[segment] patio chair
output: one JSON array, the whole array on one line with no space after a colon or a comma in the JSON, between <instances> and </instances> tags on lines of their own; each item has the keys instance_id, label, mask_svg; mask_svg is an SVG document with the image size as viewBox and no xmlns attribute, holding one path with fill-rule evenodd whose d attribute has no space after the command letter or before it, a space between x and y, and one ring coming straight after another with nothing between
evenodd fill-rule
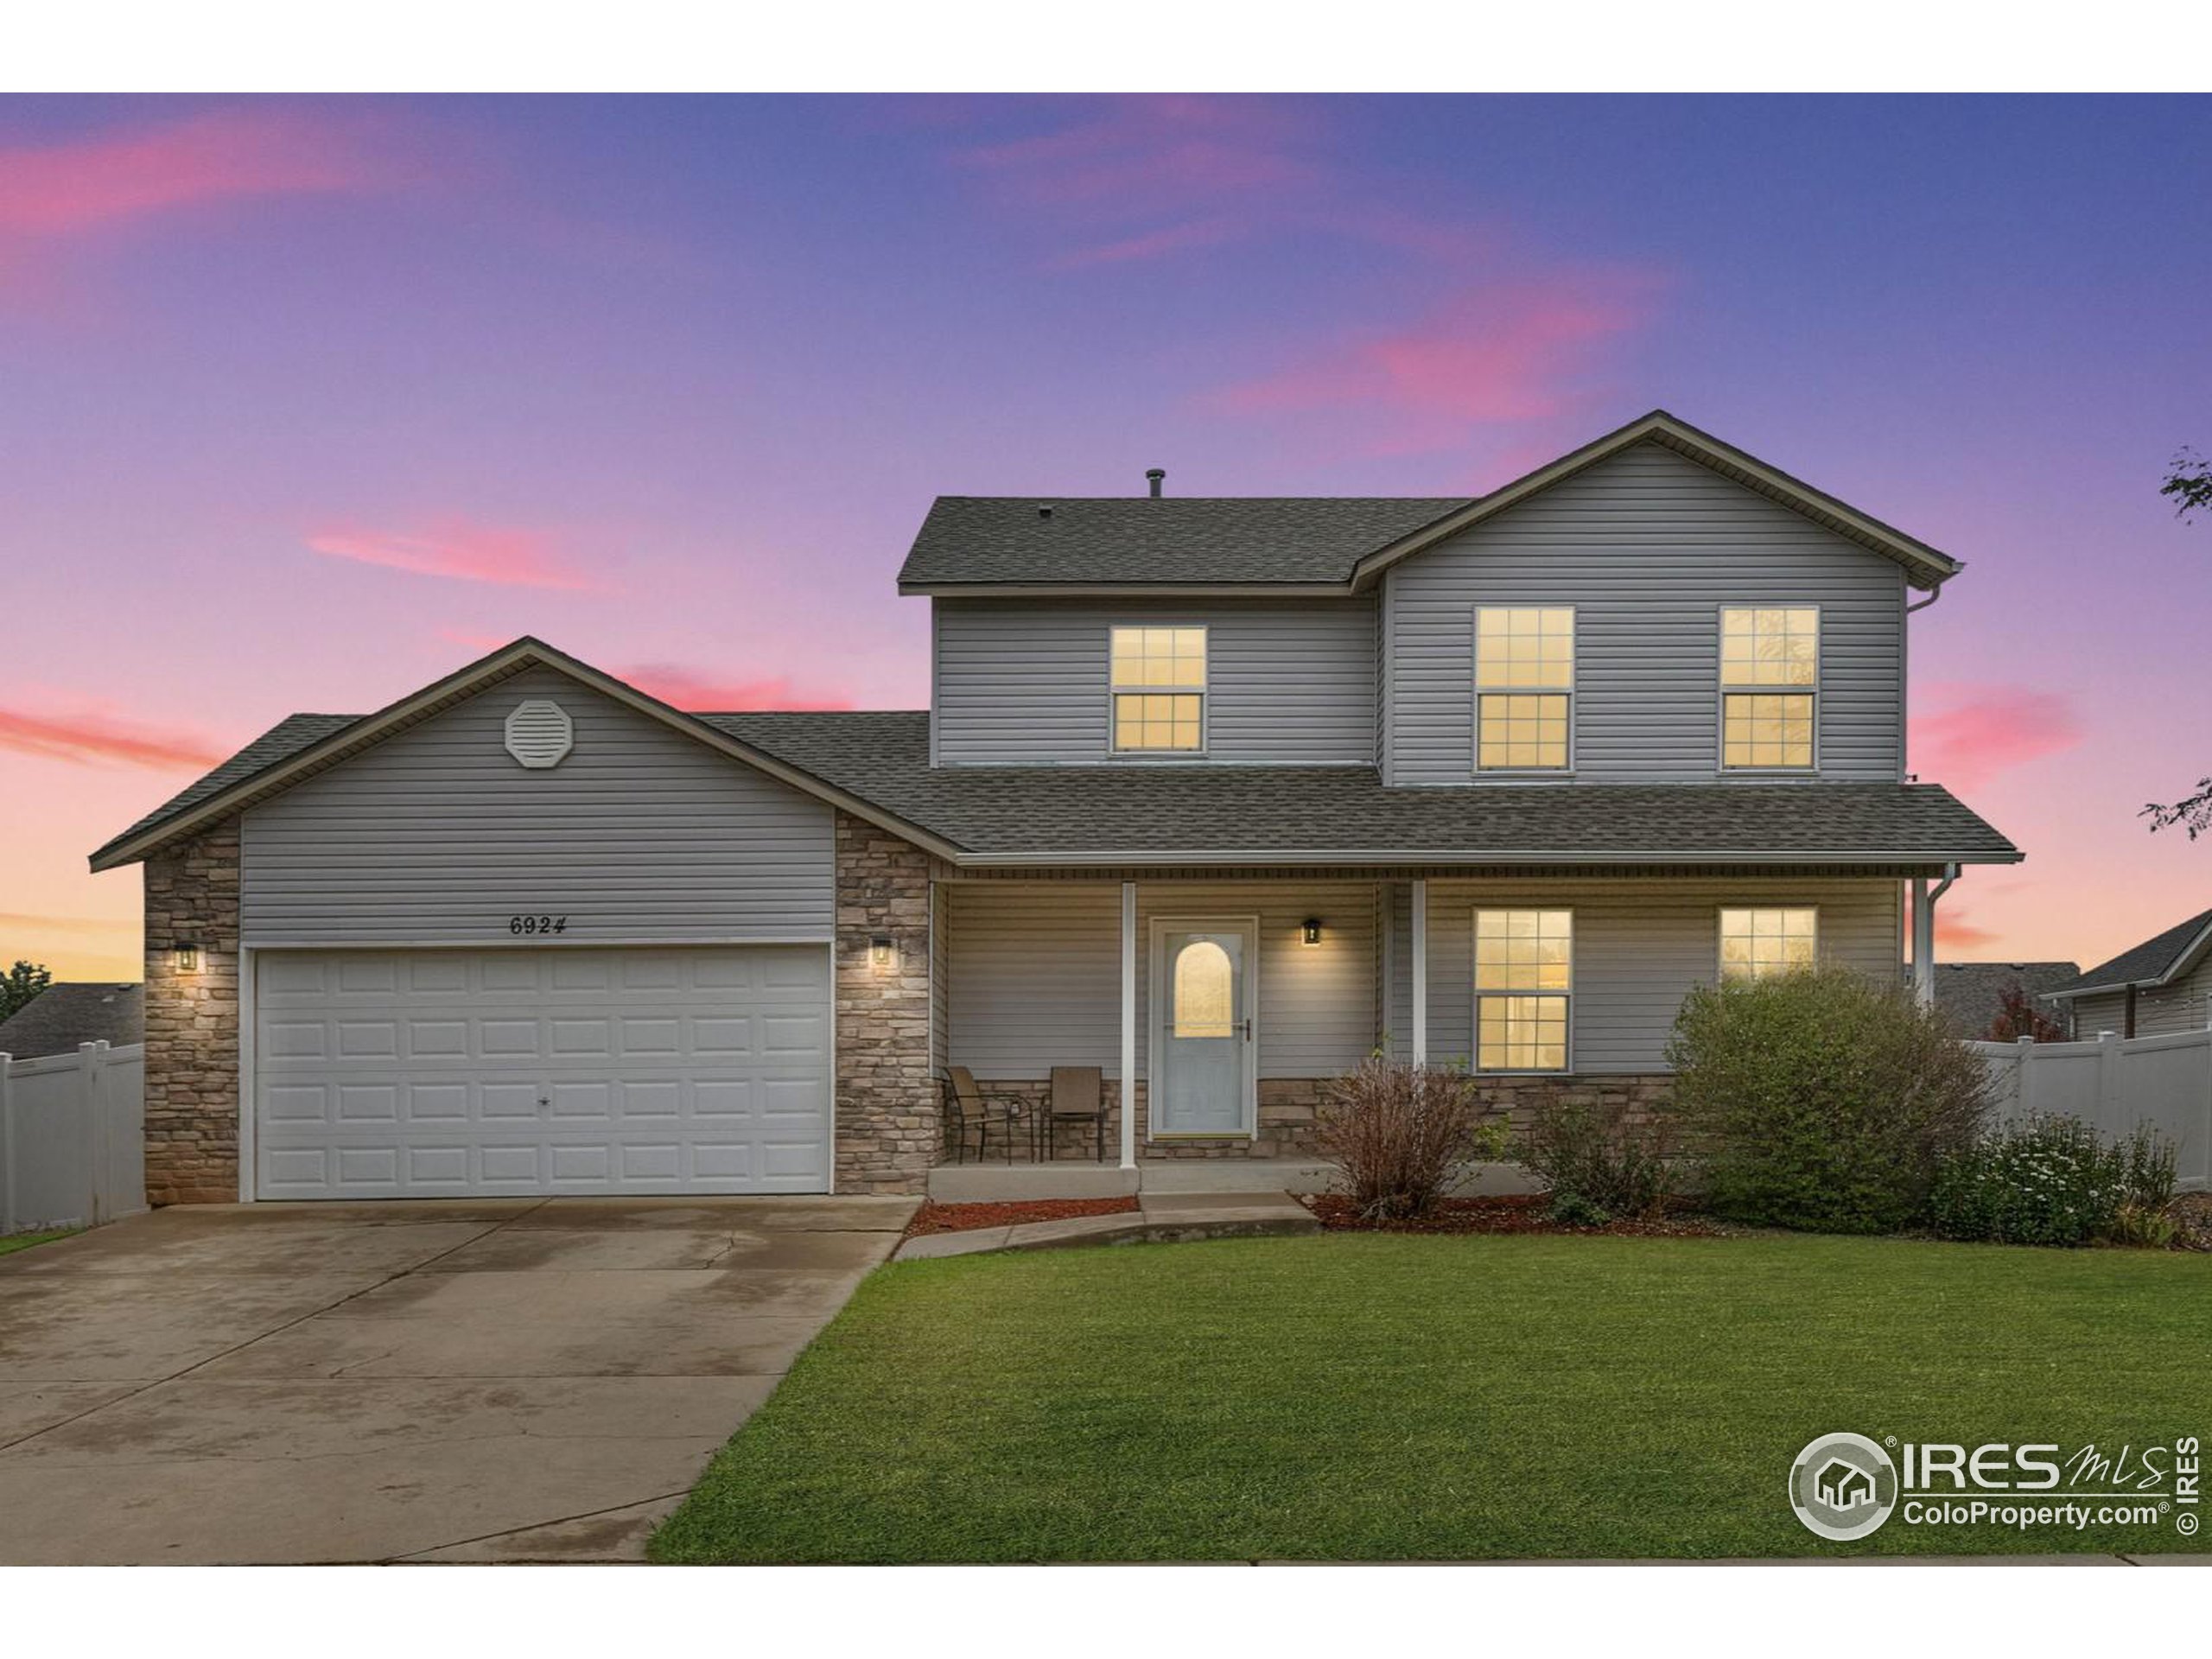
<instances>
[{"instance_id":1,"label":"patio chair","mask_svg":"<svg viewBox=\"0 0 2212 1659\"><path fill-rule=\"evenodd\" d=\"M969 1067L951 1065L942 1078L945 1137L953 1148L955 1163L965 1163L970 1135L974 1139L976 1161L985 1161L995 1126L1002 1131L1006 1161L1012 1163L1015 1128L1027 1110L1027 1103L1013 1094L982 1091Z\"/></svg>"},{"instance_id":2,"label":"patio chair","mask_svg":"<svg viewBox=\"0 0 2212 1659\"><path fill-rule=\"evenodd\" d=\"M1103 1071L1099 1067L1052 1067L1050 1073L1050 1094L1041 1123L1045 1158L1054 1157L1059 1126L1065 1122L1079 1128L1088 1123L1095 1141L1095 1156L1097 1161L1104 1161L1106 1116L1103 1095Z\"/></svg>"}]
</instances>

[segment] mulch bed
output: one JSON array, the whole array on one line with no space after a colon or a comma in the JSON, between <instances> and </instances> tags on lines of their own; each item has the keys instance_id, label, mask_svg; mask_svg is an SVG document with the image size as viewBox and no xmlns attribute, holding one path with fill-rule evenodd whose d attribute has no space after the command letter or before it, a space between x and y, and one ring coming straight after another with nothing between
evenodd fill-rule
<instances>
[{"instance_id":1,"label":"mulch bed","mask_svg":"<svg viewBox=\"0 0 2212 1659\"><path fill-rule=\"evenodd\" d=\"M2178 1196L2174 1201L2170 1212L2177 1222L2178 1229L2174 1248L2201 1252L2212 1252L2212 1192L2192 1192Z\"/></svg>"},{"instance_id":2,"label":"mulch bed","mask_svg":"<svg viewBox=\"0 0 2212 1659\"><path fill-rule=\"evenodd\" d=\"M1428 1215L1418 1220L1377 1222L1360 1218L1348 1198L1327 1193L1301 1198L1328 1230L1430 1234L1535 1234L1641 1236L1740 1236L1745 1230L1694 1213L1678 1212L1648 1220L1618 1220L1603 1227L1567 1226L1551 1220L1546 1212L1548 1200L1543 1195L1505 1195L1444 1199Z\"/></svg>"},{"instance_id":3,"label":"mulch bed","mask_svg":"<svg viewBox=\"0 0 2212 1659\"><path fill-rule=\"evenodd\" d=\"M906 1230L908 1236L1049 1221L1136 1212L1140 1207L1135 1197L1105 1198L942 1204L927 1202L918 1211Z\"/></svg>"}]
</instances>

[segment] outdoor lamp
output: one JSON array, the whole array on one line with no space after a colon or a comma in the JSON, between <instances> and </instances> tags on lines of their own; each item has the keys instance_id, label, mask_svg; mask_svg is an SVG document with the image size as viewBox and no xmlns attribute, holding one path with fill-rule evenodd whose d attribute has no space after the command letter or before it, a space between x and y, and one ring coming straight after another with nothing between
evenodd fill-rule
<instances>
[{"instance_id":1,"label":"outdoor lamp","mask_svg":"<svg viewBox=\"0 0 2212 1659\"><path fill-rule=\"evenodd\" d=\"M1318 946L1321 942L1321 923L1319 918L1310 918L1303 922L1301 929L1302 944L1308 946Z\"/></svg>"},{"instance_id":2,"label":"outdoor lamp","mask_svg":"<svg viewBox=\"0 0 2212 1659\"><path fill-rule=\"evenodd\" d=\"M872 938L870 944L870 960L873 969L879 976L888 975L893 967L894 957L893 943L890 936L878 935Z\"/></svg>"},{"instance_id":3,"label":"outdoor lamp","mask_svg":"<svg viewBox=\"0 0 2212 1659\"><path fill-rule=\"evenodd\" d=\"M180 973L188 974L199 972L202 967L203 947L197 942L177 942L171 948L174 969Z\"/></svg>"}]
</instances>

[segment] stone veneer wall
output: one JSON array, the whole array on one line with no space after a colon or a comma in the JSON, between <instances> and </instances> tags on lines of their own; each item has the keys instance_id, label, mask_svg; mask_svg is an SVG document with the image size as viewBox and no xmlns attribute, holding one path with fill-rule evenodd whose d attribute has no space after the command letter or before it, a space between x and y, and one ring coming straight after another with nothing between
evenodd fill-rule
<instances>
[{"instance_id":1,"label":"stone veneer wall","mask_svg":"<svg viewBox=\"0 0 2212 1659\"><path fill-rule=\"evenodd\" d=\"M239 822L234 817L148 860L144 867L145 1024L144 1112L146 1192L150 1205L236 1201L239 1190L238 1152L240 1109L238 936ZM200 971L182 974L175 967L171 948L181 941L200 944L204 958Z\"/></svg>"},{"instance_id":2,"label":"stone veneer wall","mask_svg":"<svg viewBox=\"0 0 2212 1659\"><path fill-rule=\"evenodd\" d=\"M1312 1157L1317 1108L1329 1079L1262 1078L1258 1083L1259 1135L1255 1138L1177 1140L1148 1144L1144 1139L1147 1125L1144 1084L1136 1085L1138 1150L1140 1161L1168 1159L1303 1159ZM1620 1110L1628 1123L1648 1122L1666 1098L1673 1080L1663 1073L1616 1076L1517 1077L1480 1079L1478 1088L1484 1103L1493 1112L1503 1112L1516 1130L1526 1129L1538 1107L1550 1100ZM1090 1161L1095 1158L1096 1138L1084 1125L1063 1124L1057 1137L1056 1161ZM1038 1109L1050 1097L1046 1079L978 1080L984 1091L1017 1096ZM1109 1078L1103 1086L1107 1108L1106 1162L1119 1162L1120 1086ZM1031 1155L1027 1140L1017 1136L1014 1160L1027 1161ZM1000 1144L994 1141L993 1160L1003 1155Z\"/></svg>"},{"instance_id":3,"label":"stone veneer wall","mask_svg":"<svg viewBox=\"0 0 2212 1659\"><path fill-rule=\"evenodd\" d=\"M836 818L836 1190L841 1193L920 1193L938 1152L942 1116L930 1058L930 906L932 866L929 854L842 810ZM891 973L879 975L870 960L873 938L889 936L896 960Z\"/></svg>"}]
</instances>

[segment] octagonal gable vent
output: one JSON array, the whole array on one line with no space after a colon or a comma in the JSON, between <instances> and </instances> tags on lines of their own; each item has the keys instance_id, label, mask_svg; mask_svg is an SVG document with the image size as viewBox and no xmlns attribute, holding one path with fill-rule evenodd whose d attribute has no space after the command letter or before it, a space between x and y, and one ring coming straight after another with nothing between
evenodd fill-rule
<instances>
[{"instance_id":1,"label":"octagonal gable vent","mask_svg":"<svg viewBox=\"0 0 2212 1659\"><path fill-rule=\"evenodd\" d=\"M569 715L559 704L545 699L528 699L517 705L505 720L504 744L508 753L525 768L542 769L556 766L569 753L573 746L573 725Z\"/></svg>"}]
</instances>

